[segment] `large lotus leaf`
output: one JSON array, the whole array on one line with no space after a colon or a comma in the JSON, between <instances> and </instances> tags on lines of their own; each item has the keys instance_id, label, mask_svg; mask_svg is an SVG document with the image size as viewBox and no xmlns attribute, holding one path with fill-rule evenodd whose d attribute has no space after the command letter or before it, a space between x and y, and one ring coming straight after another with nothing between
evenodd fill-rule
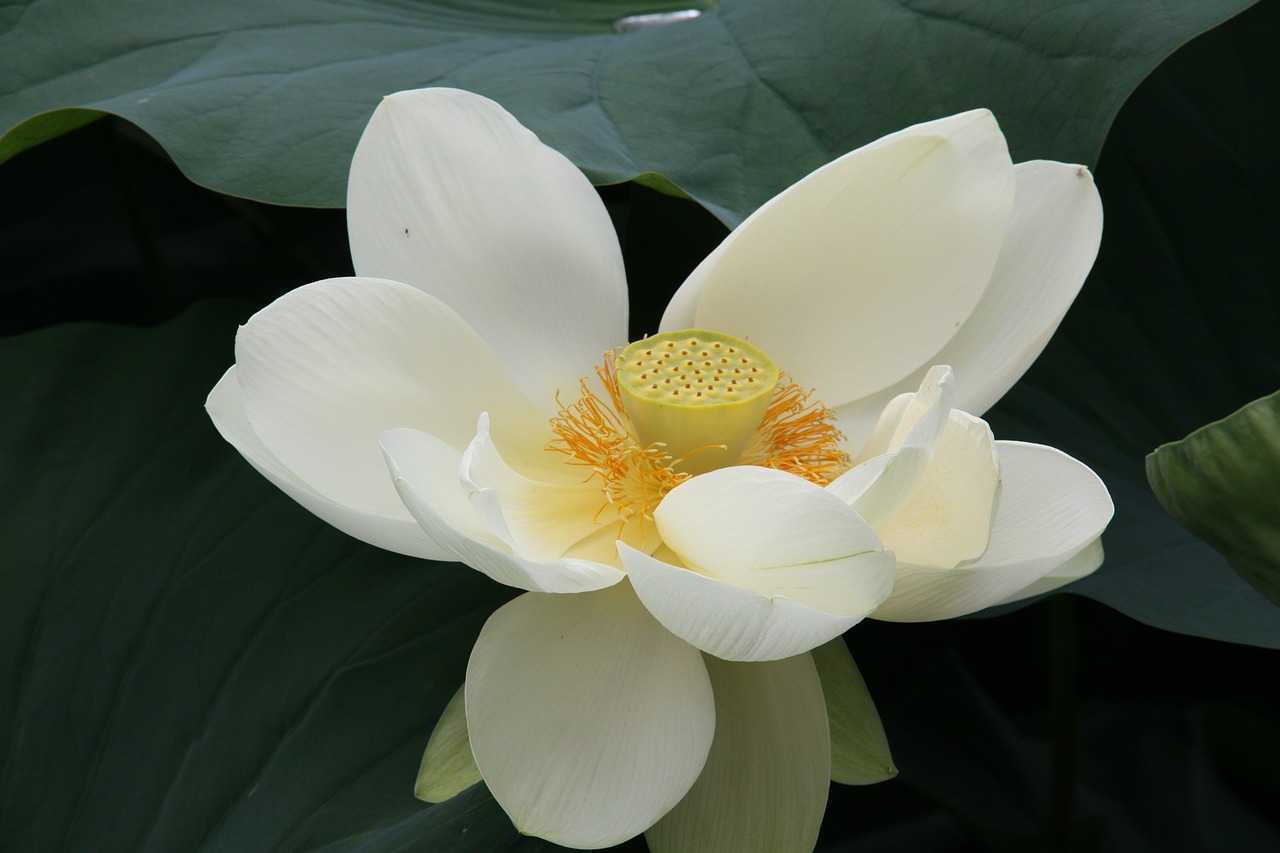
<instances>
[{"instance_id":1,"label":"large lotus leaf","mask_svg":"<svg viewBox=\"0 0 1280 853\"><path fill-rule=\"evenodd\" d=\"M990 415L998 435L1036 440L1059 446L1093 466L1108 484L1118 509L1104 540L1108 556L1101 570L1070 588L1149 624L1179 632L1280 648L1280 611L1239 578L1220 554L1177 524L1160 505L1146 483L1144 459L1149 452L1280 388L1280 260L1275 251L1275 236L1280 230L1280 166L1274 153L1280 106L1274 94L1280 86L1280 4L1263 4L1185 47L1143 83L1118 117L1096 172L1107 218L1099 260L1065 323L1029 373Z\"/></svg>"},{"instance_id":2,"label":"large lotus leaf","mask_svg":"<svg viewBox=\"0 0 1280 853\"><path fill-rule=\"evenodd\" d=\"M1147 477L1160 502L1182 525L1223 553L1242 577L1272 601L1280 605L1280 392L1249 404L1227 418L1202 427L1184 439L1161 446L1147 457Z\"/></svg>"},{"instance_id":3,"label":"large lotus leaf","mask_svg":"<svg viewBox=\"0 0 1280 853\"><path fill-rule=\"evenodd\" d=\"M1090 4L1054 0L906 0L859 4L825 0L725 0L721 3L562 0L546 3L484 0L339 2L232 0L202 4L149 0L34 0L0 10L0 130L0 160L107 111L125 117L154 137L194 181L227 193L289 205L342 206L350 154L379 97L396 90L435 85L458 86L493 97L601 184L638 178L672 192L673 183L731 225L802 175L860 144L911 123L979 106L991 107L1006 130L1016 159L1045 158L1093 164L1116 111L1139 82L1177 46L1250 5L1248 0L1101 0ZM690 6L714 7L695 19L618 34L611 23L623 15Z\"/></svg>"},{"instance_id":4,"label":"large lotus leaf","mask_svg":"<svg viewBox=\"0 0 1280 853\"><path fill-rule=\"evenodd\" d=\"M463 677L468 651L484 619L510 592L462 566L403 559L358 543L311 517L259 476L217 435L202 408L203 395L231 360L231 336L245 310L225 303L203 306L154 330L76 324L0 340L0 393L6 415L0 438L1 542L0 574L0 735L5 741L0 816L0 848L7 850L116 851L361 849L507 851L544 849L540 841L521 839L481 785L440 806L425 807L412 796L417 764L435 720Z\"/></svg>"}]
</instances>

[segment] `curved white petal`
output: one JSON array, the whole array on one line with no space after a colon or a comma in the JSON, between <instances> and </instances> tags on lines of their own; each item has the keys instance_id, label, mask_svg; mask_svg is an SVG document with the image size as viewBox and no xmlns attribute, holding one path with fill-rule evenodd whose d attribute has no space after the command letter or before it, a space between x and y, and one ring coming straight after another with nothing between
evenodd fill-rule
<instances>
[{"instance_id":1,"label":"curved white petal","mask_svg":"<svg viewBox=\"0 0 1280 853\"><path fill-rule=\"evenodd\" d=\"M897 773L878 711L843 638L837 637L813 650L811 654L821 682L828 716L831 741L831 779L842 784L863 785L878 783L894 777Z\"/></svg>"},{"instance_id":2,"label":"curved white petal","mask_svg":"<svg viewBox=\"0 0 1280 853\"><path fill-rule=\"evenodd\" d=\"M852 468L827 485L827 489L850 505L871 527L876 528L897 514L907 502L938 448L949 419L954 377L948 366L936 366L928 372L916 393L899 395L889 402Z\"/></svg>"},{"instance_id":3,"label":"curved white petal","mask_svg":"<svg viewBox=\"0 0 1280 853\"><path fill-rule=\"evenodd\" d=\"M579 596L525 594L501 608L486 622L472 652L466 675L466 714L473 752L488 787L521 832L573 847L590 848L613 845L644 831L684 797L703 769L715 728L715 703L701 654L663 629L636 600L627 583Z\"/></svg>"},{"instance_id":4,"label":"curved white petal","mask_svg":"<svg viewBox=\"0 0 1280 853\"><path fill-rule=\"evenodd\" d=\"M867 615L840 615L806 605L784 596L769 594L716 579L639 552L624 543L618 546L631 583L646 606L664 626L688 643L721 659L739 661L770 661L798 655L839 635Z\"/></svg>"},{"instance_id":5,"label":"curved white petal","mask_svg":"<svg viewBox=\"0 0 1280 853\"><path fill-rule=\"evenodd\" d=\"M364 279L330 279L293 290L253 316L236 334L237 373L249 422L265 446L288 468L328 499L363 512L395 516L403 511L385 470L377 439L384 430L405 427L428 431L461 450L471 440L479 413L490 410L498 423L512 425L504 438L514 447L526 446L535 427L544 429L545 419L520 391L494 352L457 314L437 299L401 283Z\"/></svg>"},{"instance_id":6,"label":"curved white petal","mask_svg":"<svg viewBox=\"0 0 1280 853\"><path fill-rule=\"evenodd\" d=\"M622 260L613 226L593 187L570 161L545 145L495 102L468 92L439 88L401 92L385 98L370 120L354 155L348 189L348 226L353 260L357 274L406 282L441 299L480 332L534 397L552 403L556 390L571 391L609 349L627 342L627 294Z\"/></svg>"},{"instance_id":7,"label":"curved white petal","mask_svg":"<svg viewBox=\"0 0 1280 853\"><path fill-rule=\"evenodd\" d=\"M402 505L390 507L385 513L364 511L329 500L301 479L270 452L253 430L246 415L236 367L232 366L209 394L206 409L219 433L262 475L309 511L345 533L381 548L416 557L439 560L454 560L455 556L428 536Z\"/></svg>"},{"instance_id":8,"label":"curved white petal","mask_svg":"<svg viewBox=\"0 0 1280 853\"><path fill-rule=\"evenodd\" d=\"M935 365L928 372L915 391L897 396L885 406L859 458L866 458L908 447L923 448L929 456L935 450L952 404L955 381L954 371L948 365Z\"/></svg>"},{"instance_id":9,"label":"curved white petal","mask_svg":"<svg viewBox=\"0 0 1280 853\"><path fill-rule=\"evenodd\" d=\"M1030 161L1014 165L1016 193L1012 217L991 281L978 304L953 338L907 377L888 389L837 409L839 425L855 448L867 433L876 413L894 394L912 390L931 364L950 364L959 375L954 406L979 417L1007 392L1043 350L1079 291L1097 255L1103 220L1101 203L1090 172L1083 166L1046 161Z\"/></svg>"},{"instance_id":10,"label":"curved white petal","mask_svg":"<svg viewBox=\"0 0 1280 853\"><path fill-rule=\"evenodd\" d=\"M1037 444L1012 441L996 441L1003 483L992 522L990 545L979 562L992 565L1001 565L1042 557L1074 554L1083 546L1100 536L1114 514L1114 506L1104 483L1089 467L1056 448Z\"/></svg>"},{"instance_id":11,"label":"curved white petal","mask_svg":"<svg viewBox=\"0 0 1280 853\"><path fill-rule=\"evenodd\" d=\"M932 361L950 364L967 380L957 386L956 407L979 416L1003 396L1040 354L1078 293L1096 257L1101 236L1103 218L1101 202L1090 172L1083 166L1044 161L1030 161L1014 166L1017 185L1013 217L988 289L958 333Z\"/></svg>"},{"instance_id":12,"label":"curved white petal","mask_svg":"<svg viewBox=\"0 0 1280 853\"><path fill-rule=\"evenodd\" d=\"M1014 173L1003 137L989 111L978 110L910 127L860 148L809 175L767 203L739 226L694 272L684 287L698 293L695 326L737 334L763 349L802 385L816 387L823 402L833 408L896 384L941 348L970 314L990 280L1014 202Z\"/></svg>"},{"instance_id":13,"label":"curved white petal","mask_svg":"<svg viewBox=\"0 0 1280 853\"><path fill-rule=\"evenodd\" d=\"M464 687L458 689L445 708L425 748L414 790L415 796L421 800L433 803L446 801L482 779L471 752L465 712Z\"/></svg>"},{"instance_id":14,"label":"curved white petal","mask_svg":"<svg viewBox=\"0 0 1280 853\"><path fill-rule=\"evenodd\" d=\"M895 552L899 562L951 567L980 556L986 550L993 521L993 510L1000 479L993 435L985 421L954 408L949 414L935 451L899 509L882 522L872 522L885 547Z\"/></svg>"},{"instance_id":15,"label":"curved white petal","mask_svg":"<svg viewBox=\"0 0 1280 853\"><path fill-rule=\"evenodd\" d=\"M472 506L489 531L502 540L517 554L530 561L544 563L558 560L572 547L604 526L617 530L618 524L607 525L609 516L601 513L605 499L595 480L583 482L580 475L573 482L550 482L526 476L512 469L495 446L490 433L488 413L480 417L476 436L463 454L461 469L463 483Z\"/></svg>"},{"instance_id":16,"label":"curved white petal","mask_svg":"<svg viewBox=\"0 0 1280 853\"><path fill-rule=\"evenodd\" d=\"M1092 571L1100 563L1101 551L1095 543L1115 511L1105 486L1090 469L1060 451L1039 445L1002 441L996 443L1003 483L995 507L988 548L980 558L952 569L899 563L893 594L874 612L874 618L895 621L927 621L956 617L1021 597L1021 593L1049 575L1060 575L1064 582Z\"/></svg>"},{"instance_id":17,"label":"curved white petal","mask_svg":"<svg viewBox=\"0 0 1280 853\"><path fill-rule=\"evenodd\" d=\"M999 477L992 433L985 422L950 406L954 376L949 366L934 366L926 375L918 392L896 396L884 410L861 455L878 454L852 468L825 488L845 501L874 528L887 549L894 551L899 562L950 567L978 556L986 549Z\"/></svg>"},{"instance_id":18,"label":"curved white petal","mask_svg":"<svg viewBox=\"0 0 1280 853\"><path fill-rule=\"evenodd\" d=\"M716 733L704 771L686 797L645 834L652 853L808 853L814 848L827 799L831 757L822 687L809 654L783 660L759 663L730 663L707 657L706 665L715 695Z\"/></svg>"},{"instance_id":19,"label":"curved white petal","mask_svg":"<svg viewBox=\"0 0 1280 853\"><path fill-rule=\"evenodd\" d=\"M391 481L408 510L430 537L452 553L453 557L501 583L523 589L550 592L580 592L598 589L618 583L625 575L613 566L582 559L563 559L542 563L524 558L512 552L510 546L487 528L468 501L460 477L461 454L439 438L416 430L388 430L380 439Z\"/></svg>"},{"instance_id":20,"label":"curved white petal","mask_svg":"<svg viewBox=\"0 0 1280 853\"><path fill-rule=\"evenodd\" d=\"M692 478L669 492L654 514L662 541L688 568L679 567L620 545L623 562L642 601L667 629L706 652L731 660L773 660L801 653L834 637L862 619L888 595L893 580L893 554L884 551L874 533L849 506L817 485L774 469L745 466L720 469Z\"/></svg>"},{"instance_id":21,"label":"curved white petal","mask_svg":"<svg viewBox=\"0 0 1280 853\"><path fill-rule=\"evenodd\" d=\"M1091 542L1078 552L1066 559L1050 571L1028 586L997 602L992 606L1005 604L1049 593L1090 574L1102 565L1105 556L1101 538Z\"/></svg>"}]
</instances>

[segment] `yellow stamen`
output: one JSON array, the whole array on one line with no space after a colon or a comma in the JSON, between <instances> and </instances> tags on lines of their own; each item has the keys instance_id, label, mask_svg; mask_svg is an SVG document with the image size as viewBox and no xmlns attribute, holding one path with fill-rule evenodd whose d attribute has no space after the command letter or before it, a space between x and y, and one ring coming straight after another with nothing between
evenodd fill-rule
<instances>
[{"instance_id":1,"label":"yellow stamen","mask_svg":"<svg viewBox=\"0 0 1280 853\"><path fill-rule=\"evenodd\" d=\"M605 363L596 368L596 374L606 393L607 400L602 400L590 387L586 378L580 381L581 398L566 407L556 395L561 413L550 421L555 437L548 445L548 449L568 455L566 463L589 469L586 479L599 477L605 500L601 513L612 507L622 524L635 520L643 527L645 520L652 520L652 512L667 492L692 475L672 469L673 459L659 442L642 446L626 415L612 362L617 350L605 355Z\"/></svg>"},{"instance_id":2,"label":"yellow stamen","mask_svg":"<svg viewBox=\"0 0 1280 853\"><path fill-rule=\"evenodd\" d=\"M736 464L756 465L790 472L820 485L826 485L849 468L850 457L839 446L844 437L834 423L834 414L820 402L809 399L811 394L789 380L784 372L759 427Z\"/></svg>"}]
</instances>

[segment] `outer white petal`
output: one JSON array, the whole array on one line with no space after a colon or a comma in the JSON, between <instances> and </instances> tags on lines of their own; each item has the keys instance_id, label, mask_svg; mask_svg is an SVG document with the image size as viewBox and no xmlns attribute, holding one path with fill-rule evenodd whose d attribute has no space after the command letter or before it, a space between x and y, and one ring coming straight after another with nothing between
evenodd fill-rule
<instances>
[{"instance_id":1,"label":"outer white petal","mask_svg":"<svg viewBox=\"0 0 1280 853\"><path fill-rule=\"evenodd\" d=\"M582 592L617 584L625 575L615 567L581 559L565 559L540 563L515 554L507 543L491 532L479 518L466 497L460 477L461 454L439 438L414 430L389 430L381 436L381 444L393 484L404 504L424 530L456 559L502 583L522 589L550 592Z\"/></svg>"},{"instance_id":2,"label":"outer white petal","mask_svg":"<svg viewBox=\"0 0 1280 853\"><path fill-rule=\"evenodd\" d=\"M895 552L900 563L912 563L948 567L979 557L987 549L994 504L1000 481L994 438L988 425L982 420L954 408L950 413L935 451L898 511L882 522L871 522L887 548Z\"/></svg>"},{"instance_id":3,"label":"outer white petal","mask_svg":"<svg viewBox=\"0 0 1280 853\"><path fill-rule=\"evenodd\" d=\"M806 654L784 660L760 663L730 663L707 657L706 664L715 694L716 732L704 771L686 797L645 835L652 853L807 853L814 848L827 799L831 757L822 687L810 656Z\"/></svg>"},{"instance_id":4,"label":"outer white petal","mask_svg":"<svg viewBox=\"0 0 1280 853\"><path fill-rule=\"evenodd\" d=\"M406 282L442 299L478 330L512 368L522 385L550 405L557 389L570 392L606 351L627 341L627 296L623 264L612 224L593 187L571 162L542 143L495 102L467 92L442 88L401 92L385 98L372 117L354 154L348 190L348 222L353 262L358 274Z\"/></svg>"},{"instance_id":5,"label":"outer white petal","mask_svg":"<svg viewBox=\"0 0 1280 853\"><path fill-rule=\"evenodd\" d=\"M1100 538L1090 543L1030 585L996 603L997 605L1009 603L1045 594L1090 574L1102 565L1104 558L1104 549Z\"/></svg>"},{"instance_id":6,"label":"outer white petal","mask_svg":"<svg viewBox=\"0 0 1280 853\"><path fill-rule=\"evenodd\" d=\"M497 422L513 426L505 437L514 449L528 445L534 429L546 429L541 413L525 398L491 348L454 312L438 300L402 283L365 279L331 279L295 289L253 316L236 337L237 372L248 421L267 449L301 479L330 500L364 513L404 518L403 507L387 476L377 439L384 430L405 427L425 430L461 450L471 440L479 413L492 411Z\"/></svg>"},{"instance_id":7,"label":"outer white petal","mask_svg":"<svg viewBox=\"0 0 1280 853\"><path fill-rule=\"evenodd\" d=\"M583 482L579 471L572 482L550 482L526 476L512 469L503 458L492 440L488 415L483 413L479 421L477 434L462 456L462 480L472 506L491 533L501 539L517 554L533 562L545 563L557 560L576 544L605 525L617 532L618 524L606 525L608 514L600 521L604 497L595 481Z\"/></svg>"},{"instance_id":8,"label":"outer white petal","mask_svg":"<svg viewBox=\"0 0 1280 853\"><path fill-rule=\"evenodd\" d=\"M473 649L466 676L466 714L474 757L491 791L521 832L580 849L613 845L644 831L682 799L703 769L715 728L715 703L701 654L664 630L641 606L626 583L606 590L574 596L525 594L501 608L487 621Z\"/></svg>"},{"instance_id":9,"label":"outer white petal","mask_svg":"<svg viewBox=\"0 0 1280 853\"><path fill-rule=\"evenodd\" d=\"M1083 166L1044 161L1031 161L1014 166L1017 190L1013 216L990 285L975 310L956 335L932 361L951 365L967 380L957 386L956 407L979 416L1004 395L1040 354L1075 298L1095 260L1101 236L1103 216L1101 202L1089 171Z\"/></svg>"},{"instance_id":10,"label":"outer white petal","mask_svg":"<svg viewBox=\"0 0 1280 853\"><path fill-rule=\"evenodd\" d=\"M689 480L669 492L654 514L663 542L688 568L678 567L620 545L623 561L641 600L669 630L704 651L729 660L772 660L799 654L832 638L862 619L888 595L892 583L893 555L884 551L872 530L843 502L817 485L782 471L748 466L719 469Z\"/></svg>"},{"instance_id":11,"label":"outer white petal","mask_svg":"<svg viewBox=\"0 0 1280 853\"><path fill-rule=\"evenodd\" d=\"M309 511L345 533L381 548L412 556L440 560L454 560L453 554L432 540L401 505L384 514L365 511L334 502L323 496L290 470L268 450L253 430L246 416L236 367L232 366L221 378L208 397L206 408L218 431L262 475Z\"/></svg>"},{"instance_id":12,"label":"outer white petal","mask_svg":"<svg viewBox=\"0 0 1280 853\"><path fill-rule=\"evenodd\" d=\"M893 594L877 610L873 617L893 621L929 621L962 615L1017 598L1043 578L1053 575L1069 580L1087 573L1100 564L1100 547L1095 544L1115 510L1104 485L1090 469L1060 451L1040 445L1001 441L997 443L1003 483L995 508L989 546L981 558L950 569L899 563Z\"/></svg>"},{"instance_id":13,"label":"outer white petal","mask_svg":"<svg viewBox=\"0 0 1280 853\"><path fill-rule=\"evenodd\" d=\"M991 282L973 312L947 344L896 386L838 410L841 429L856 447L875 414L894 394L912 390L931 364L949 363L960 376L954 406L979 416L1004 395L1042 351L1081 288L1097 254L1103 222L1101 203L1089 171L1083 166L1044 161L1031 161L1013 166L1017 184L1013 215Z\"/></svg>"},{"instance_id":14,"label":"outer white petal","mask_svg":"<svg viewBox=\"0 0 1280 853\"><path fill-rule=\"evenodd\" d=\"M833 408L896 384L941 348L969 316L990 280L1015 199L1013 171L1004 140L990 112L979 110L910 127L858 149L809 175L766 204L739 226L692 274L685 287L698 293L695 326L733 333L761 347L802 385L816 387L823 402Z\"/></svg>"}]
</instances>

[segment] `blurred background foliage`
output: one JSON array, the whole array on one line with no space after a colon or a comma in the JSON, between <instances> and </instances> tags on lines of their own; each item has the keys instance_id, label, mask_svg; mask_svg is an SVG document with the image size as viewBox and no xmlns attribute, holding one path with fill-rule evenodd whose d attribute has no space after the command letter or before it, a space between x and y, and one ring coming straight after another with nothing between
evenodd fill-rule
<instances>
[{"instance_id":1,"label":"blurred background foliage","mask_svg":"<svg viewBox=\"0 0 1280 853\"><path fill-rule=\"evenodd\" d=\"M19 850L540 850L554 845L517 836L482 786L432 808L411 798L418 760L437 715L460 681L469 647L485 616L513 593L458 565L429 565L379 552L336 533L275 492L220 440L200 408L205 394L230 362L235 325L288 288L350 271L342 211L268 206L192 185L153 139L119 118L105 118L35 147L0 165L0 397L5 415L0 437L0 603L1 848ZM1054 443L1096 467L1118 502L1104 569L1065 595L996 617L923 625L863 623L846 637L881 710L901 776L872 788L833 787L820 851L1127 850L1280 850L1280 708L1270 688L1280 641L1280 612L1162 510L1144 480L1145 453L1280 387L1280 170L1273 154L1280 127L1280 3L1267 0L1185 46L1146 79L1121 108L1095 166L1107 218L1100 258L1075 307L1041 359L989 417L998 436ZM633 296L633 332L652 330L670 293L726 231L706 208L634 183L600 188L621 235Z\"/></svg>"}]
</instances>

